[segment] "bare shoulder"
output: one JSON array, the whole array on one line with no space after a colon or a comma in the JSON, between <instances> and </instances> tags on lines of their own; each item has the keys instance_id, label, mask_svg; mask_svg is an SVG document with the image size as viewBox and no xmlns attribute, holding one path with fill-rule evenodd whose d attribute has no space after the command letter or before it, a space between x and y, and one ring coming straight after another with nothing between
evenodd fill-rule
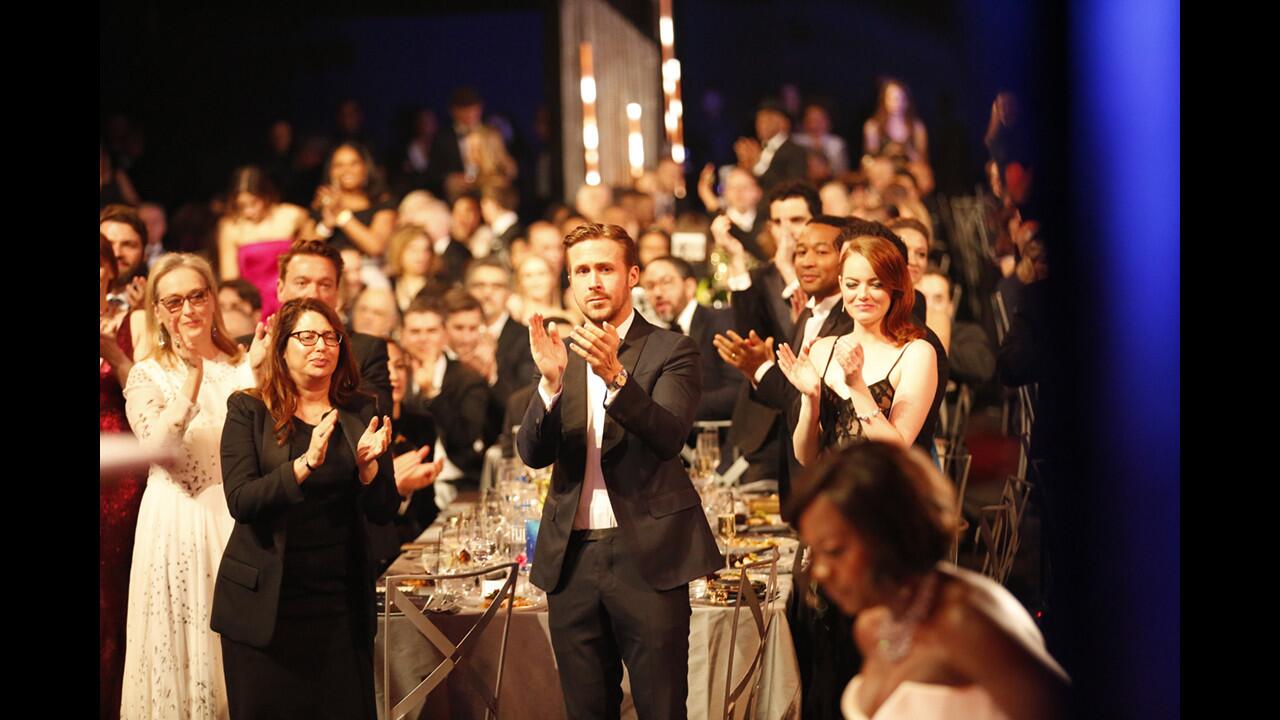
<instances>
[{"instance_id":1,"label":"bare shoulder","mask_svg":"<svg viewBox=\"0 0 1280 720\"><path fill-rule=\"evenodd\" d=\"M967 645L1000 639L1006 639L1022 646L1031 653L1047 657L1043 637L1031 616L1016 598L1003 587L986 576L953 566L948 566L940 571L946 579L936 617L936 628L940 638L949 639L954 643Z\"/></svg>"},{"instance_id":2,"label":"bare shoulder","mask_svg":"<svg viewBox=\"0 0 1280 720\"><path fill-rule=\"evenodd\" d=\"M937 362L936 351L926 338L920 338L911 341L907 346L905 352L904 360L915 363L927 363L934 366Z\"/></svg>"}]
</instances>

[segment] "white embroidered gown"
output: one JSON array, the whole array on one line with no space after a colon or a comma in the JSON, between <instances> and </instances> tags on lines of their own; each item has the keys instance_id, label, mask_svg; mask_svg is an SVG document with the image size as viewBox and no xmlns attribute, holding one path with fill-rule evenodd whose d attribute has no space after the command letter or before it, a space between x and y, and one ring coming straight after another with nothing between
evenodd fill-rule
<instances>
[{"instance_id":1,"label":"white embroidered gown","mask_svg":"<svg viewBox=\"0 0 1280 720\"><path fill-rule=\"evenodd\" d=\"M217 569L234 525L227 508L222 482L219 446L229 397L234 391L255 385L246 353L238 364L230 364L226 355L205 362L202 381L194 404L180 391L189 371L185 365L170 369L150 358L134 365L124 391L130 426L144 446L172 448L177 457L172 469L152 465L138 517L129 588L121 720L227 719L228 709L219 635L209 629L211 605Z\"/></svg>"}]
</instances>

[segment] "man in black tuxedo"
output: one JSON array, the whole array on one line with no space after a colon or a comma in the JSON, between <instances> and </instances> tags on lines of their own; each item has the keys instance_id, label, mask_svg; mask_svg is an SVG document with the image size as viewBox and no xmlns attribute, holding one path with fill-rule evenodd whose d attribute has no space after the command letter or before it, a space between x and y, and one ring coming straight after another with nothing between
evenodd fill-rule
<instances>
[{"instance_id":1,"label":"man in black tuxedo","mask_svg":"<svg viewBox=\"0 0 1280 720\"><path fill-rule=\"evenodd\" d=\"M451 120L435 134L430 152L430 164L427 170L428 188L439 196L444 196L445 181L450 174L466 172L465 154L462 149L462 142L468 133L481 123L483 115L483 100L473 88L463 86L454 90L449 99L448 108Z\"/></svg>"},{"instance_id":2,"label":"man in black tuxedo","mask_svg":"<svg viewBox=\"0 0 1280 720\"><path fill-rule=\"evenodd\" d=\"M658 316L673 331L687 335L694 340L701 358L702 372L702 397L695 420L729 420L743 379L739 373L720 358L713 344L714 335L727 333L732 328L732 315L727 309L721 310L704 307L696 301L697 280L691 265L683 259L671 256L652 259L644 268L642 282L648 301Z\"/></svg>"},{"instance_id":3,"label":"man in black tuxedo","mask_svg":"<svg viewBox=\"0 0 1280 720\"><path fill-rule=\"evenodd\" d=\"M547 332L536 314L530 324L530 346L541 376L516 439L520 457L532 468L555 465L538 535L531 581L548 592L550 630L569 718L618 718L620 710L622 665L625 661L638 714L641 718L682 718L686 716L689 616L688 581L716 570L723 561L679 454L690 431L701 394L701 374L697 348L690 338L652 326L633 310L630 294L640 275L635 243L619 226L590 223L579 227L565 238L575 300L589 321L571 332L567 350L556 331Z\"/></svg>"},{"instance_id":4,"label":"man in black tuxedo","mask_svg":"<svg viewBox=\"0 0 1280 720\"><path fill-rule=\"evenodd\" d=\"M807 160L804 148L789 138L791 120L779 103L772 99L766 99L757 110L755 122L757 139L741 138L734 145L738 167L751 171L755 176L764 192L768 193L779 183L790 180L803 180L807 173Z\"/></svg>"},{"instance_id":5,"label":"man in black tuxedo","mask_svg":"<svg viewBox=\"0 0 1280 720\"><path fill-rule=\"evenodd\" d=\"M299 241L279 258L279 277L277 285L277 296L281 304L299 297L315 298L338 311L340 304L338 280L341 276L344 263L338 250L323 241ZM349 331L346 336L361 376L361 390L375 396L378 401L376 413L389 414L391 407L391 390L386 339ZM254 335L237 338L238 342L250 348L251 363L256 367L266 356L266 351L270 346L269 323L260 323Z\"/></svg>"},{"instance_id":6,"label":"man in black tuxedo","mask_svg":"<svg viewBox=\"0 0 1280 720\"><path fill-rule=\"evenodd\" d=\"M519 197L515 188L509 185L487 185L481 190L480 205L482 217L492 232L491 251L490 255L505 265L510 265L511 248L518 241L524 242L525 230L516 213Z\"/></svg>"},{"instance_id":7,"label":"man in black tuxedo","mask_svg":"<svg viewBox=\"0 0 1280 720\"><path fill-rule=\"evenodd\" d=\"M818 192L808 183L796 181L779 184L766 199L769 216L769 228L776 241L777 248L772 262L747 272L744 249L733 242L733 238L726 229L727 221L717 218L712 224L712 233L717 243L728 249L731 258L729 283L735 330L740 337L749 338L752 331L759 338L789 339L793 334L793 298L798 306L807 300L797 281L793 258L796 239L810 219L820 214L821 204ZM750 464L744 479L748 482L763 479L778 479L783 460L780 434L786 430L779 411L754 400L750 385L741 389L732 414L732 424L725 443L738 449Z\"/></svg>"},{"instance_id":8,"label":"man in black tuxedo","mask_svg":"<svg viewBox=\"0 0 1280 720\"><path fill-rule=\"evenodd\" d=\"M507 302L511 293L511 272L502 262L490 257L476 260L469 265L464 280L464 287L480 305L483 312L482 343L492 345L495 358L493 372L487 376L500 419L504 415L507 403L514 392L535 382L536 370L529 348L527 327L512 318L507 310Z\"/></svg>"},{"instance_id":9,"label":"man in black tuxedo","mask_svg":"<svg viewBox=\"0 0 1280 720\"><path fill-rule=\"evenodd\" d=\"M488 381L460 360L448 357L446 351L445 310L435 299L420 296L411 303L403 320L402 342L411 357L413 389L402 401L402 408L410 413L432 416L439 431L432 457L445 459L444 467L436 482L436 500L441 510L451 502L457 489L478 490L484 447L483 436L489 399Z\"/></svg>"}]
</instances>

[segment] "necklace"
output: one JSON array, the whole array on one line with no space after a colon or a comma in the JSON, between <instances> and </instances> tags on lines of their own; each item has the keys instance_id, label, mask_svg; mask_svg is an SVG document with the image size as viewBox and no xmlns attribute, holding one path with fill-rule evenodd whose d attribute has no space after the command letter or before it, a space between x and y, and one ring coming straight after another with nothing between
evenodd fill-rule
<instances>
[{"instance_id":1,"label":"necklace","mask_svg":"<svg viewBox=\"0 0 1280 720\"><path fill-rule=\"evenodd\" d=\"M916 628L928 613L937 583L937 573L931 571L923 580L911 604L900 619L886 620L877 630L877 648L888 660L895 663L901 661L910 652Z\"/></svg>"}]
</instances>

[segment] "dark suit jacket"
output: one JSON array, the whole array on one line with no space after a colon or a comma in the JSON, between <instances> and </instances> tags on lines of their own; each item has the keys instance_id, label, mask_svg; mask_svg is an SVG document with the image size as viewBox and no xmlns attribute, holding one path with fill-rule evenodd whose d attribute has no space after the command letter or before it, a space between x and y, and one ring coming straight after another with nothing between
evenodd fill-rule
<instances>
[{"instance_id":1,"label":"dark suit jacket","mask_svg":"<svg viewBox=\"0 0 1280 720\"><path fill-rule=\"evenodd\" d=\"M486 445L493 443L502 432L508 402L514 392L535 382L537 369L530 352L527 327L510 317L504 324L499 336L496 349L497 379L490 389L490 400L485 435Z\"/></svg>"},{"instance_id":2,"label":"dark suit jacket","mask_svg":"<svg viewBox=\"0 0 1280 720\"><path fill-rule=\"evenodd\" d=\"M768 209L762 201L757 212L753 227L748 231L743 231L735 224L730 224L729 233L743 244L744 248L758 260L763 261L768 259L758 240L768 220Z\"/></svg>"},{"instance_id":3,"label":"dark suit jacket","mask_svg":"<svg viewBox=\"0 0 1280 720\"><path fill-rule=\"evenodd\" d=\"M452 238L441 258L442 263L440 269L436 276L437 280L446 287L461 283L468 263L473 259L473 255L465 245Z\"/></svg>"},{"instance_id":4,"label":"dark suit jacket","mask_svg":"<svg viewBox=\"0 0 1280 720\"><path fill-rule=\"evenodd\" d=\"M702 399L698 406L696 420L728 420L733 413L734 405L743 381L742 374L721 359L713 344L713 335L726 333L732 326L731 311L712 309L697 305L690 322L689 335L696 345L701 356L702 376Z\"/></svg>"},{"instance_id":5,"label":"dark suit jacket","mask_svg":"<svg viewBox=\"0 0 1280 720\"><path fill-rule=\"evenodd\" d=\"M262 402L244 393L233 394L228 401L228 411L221 442L223 484L229 510L236 524L221 561L215 585L210 627L229 639L262 648L272 640L276 623L288 531L285 509L304 500L303 492L294 475L288 448L276 444L272 417ZM363 530L359 538L364 546L357 555L365 559L362 601L367 613L365 629L371 642L376 628L372 564L368 555L370 526L388 524L399 503L390 453L385 453L378 459L378 473L369 485L360 487L358 505L352 507ZM353 456L358 442L374 414L373 400L358 394L351 408L338 410L341 435L335 434L329 442L348 442Z\"/></svg>"},{"instance_id":6,"label":"dark suit jacket","mask_svg":"<svg viewBox=\"0 0 1280 720\"><path fill-rule=\"evenodd\" d=\"M670 590L721 567L723 560L679 454L692 427L702 387L697 350L692 340L678 333L657 329L637 314L619 349L619 358L630 378L607 409L601 451L601 468L621 536L643 578L656 590ZM585 477L586 445L586 387L588 368L584 360L570 351L561 395L548 413L540 393L535 390L516 439L519 454L528 467L541 468L556 463L543 512L531 579L536 586L552 592L562 583L563 562Z\"/></svg>"},{"instance_id":7,"label":"dark suit jacket","mask_svg":"<svg viewBox=\"0 0 1280 720\"><path fill-rule=\"evenodd\" d=\"M465 167L459 146L459 140L452 122L446 122L438 131L434 137L429 154L430 162L426 172L428 180L428 188L439 196L443 196L445 178L452 173L464 172Z\"/></svg>"},{"instance_id":8,"label":"dark suit jacket","mask_svg":"<svg viewBox=\"0 0 1280 720\"><path fill-rule=\"evenodd\" d=\"M430 400L417 393L407 395L401 405L406 412L432 416L443 439L444 447L450 461L460 469L468 482L478 482L483 462L483 439L490 395L487 380L459 361L448 359L440 392Z\"/></svg>"},{"instance_id":9,"label":"dark suit jacket","mask_svg":"<svg viewBox=\"0 0 1280 720\"><path fill-rule=\"evenodd\" d=\"M804 180L807 175L807 160L805 150L790 137L775 152L767 171L756 179L766 196L773 187L784 181L793 180Z\"/></svg>"},{"instance_id":10,"label":"dark suit jacket","mask_svg":"<svg viewBox=\"0 0 1280 720\"><path fill-rule=\"evenodd\" d=\"M744 338L753 329L762 339L773 337L776 343L785 342L791 338L794 325L790 316L790 304L780 296L786 284L776 266L771 262L750 271L751 287L732 293L731 302L736 332ZM750 455L759 451L768 443L776 439L778 411L755 400L749 383L743 383L732 414L732 424L725 442L739 448L743 454Z\"/></svg>"}]
</instances>

